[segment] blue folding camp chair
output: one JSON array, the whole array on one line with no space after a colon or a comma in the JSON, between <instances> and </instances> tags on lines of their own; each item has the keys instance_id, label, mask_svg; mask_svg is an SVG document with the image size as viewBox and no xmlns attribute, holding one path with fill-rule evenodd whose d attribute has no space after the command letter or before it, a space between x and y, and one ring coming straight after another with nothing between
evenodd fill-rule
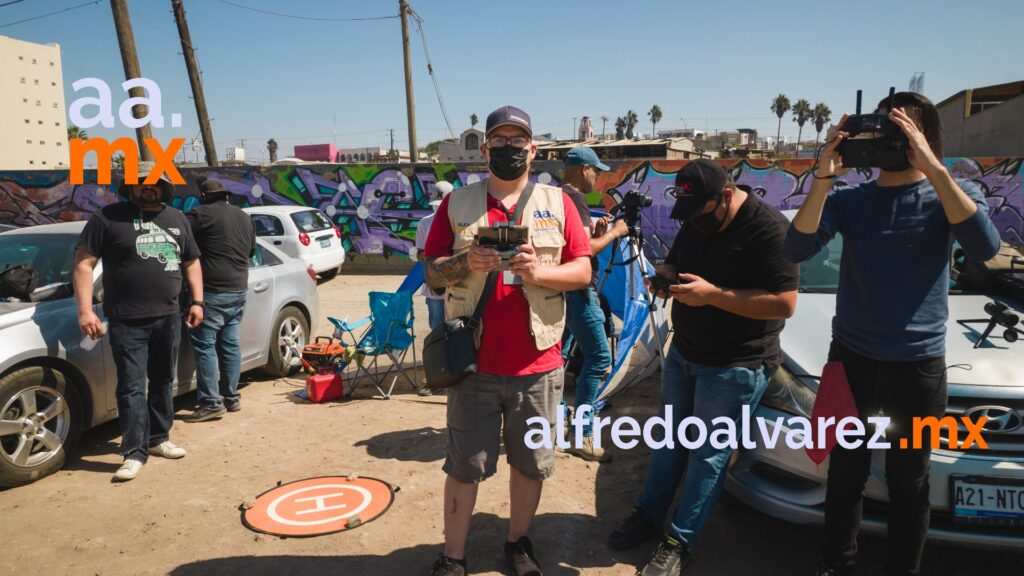
<instances>
[{"instance_id":1,"label":"blue folding camp chair","mask_svg":"<svg viewBox=\"0 0 1024 576\"><path fill-rule=\"evenodd\" d=\"M412 349L414 370L417 363L415 344L412 291L401 290L394 293L373 291L369 293L370 316L351 322L346 319L327 318L335 327L335 336L347 347L355 345L356 356L353 360L356 366L356 371L353 377L353 391L360 378L368 377L383 397L389 399L399 377L403 377L410 385L414 391L418 389L417 383L401 367L408 350ZM391 362L382 373L378 362L381 356L386 356ZM386 391L383 386L393 373L392 381Z\"/></svg>"}]
</instances>

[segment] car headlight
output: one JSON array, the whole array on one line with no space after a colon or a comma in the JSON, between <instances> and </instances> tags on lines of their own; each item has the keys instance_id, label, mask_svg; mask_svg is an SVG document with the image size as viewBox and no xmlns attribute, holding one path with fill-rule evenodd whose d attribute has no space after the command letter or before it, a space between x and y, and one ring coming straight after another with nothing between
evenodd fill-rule
<instances>
[{"instance_id":1,"label":"car headlight","mask_svg":"<svg viewBox=\"0 0 1024 576\"><path fill-rule=\"evenodd\" d=\"M779 366L772 375L761 399L760 403L770 407L793 415L807 417L811 416L816 395L811 389L784 366Z\"/></svg>"}]
</instances>

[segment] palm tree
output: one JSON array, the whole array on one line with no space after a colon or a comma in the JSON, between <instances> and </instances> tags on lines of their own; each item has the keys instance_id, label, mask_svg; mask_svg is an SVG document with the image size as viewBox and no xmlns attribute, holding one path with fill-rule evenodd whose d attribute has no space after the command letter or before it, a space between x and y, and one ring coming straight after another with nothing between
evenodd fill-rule
<instances>
[{"instance_id":1,"label":"palm tree","mask_svg":"<svg viewBox=\"0 0 1024 576\"><path fill-rule=\"evenodd\" d=\"M124 169L125 158L124 154L119 152L115 155L111 157L111 165L113 170L118 171L123 171Z\"/></svg>"},{"instance_id":2,"label":"palm tree","mask_svg":"<svg viewBox=\"0 0 1024 576\"><path fill-rule=\"evenodd\" d=\"M474 113L470 115L471 127L475 127L479 120L477 115Z\"/></svg>"},{"instance_id":3,"label":"palm tree","mask_svg":"<svg viewBox=\"0 0 1024 576\"><path fill-rule=\"evenodd\" d=\"M275 139L271 137L267 142L266 146L269 153L269 160L271 164L277 161L277 155L278 145Z\"/></svg>"},{"instance_id":4,"label":"palm tree","mask_svg":"<svg viewBox=\"0 0 1024 576\"><path fill-rule=\"evenodd\" d=\"M785 95L780 93L774 99L771 106L771 111L776 114L779 120L776 142L776 155L778 155L779 151L781 132L781 120L784 115L790 108L790 101Z\"/></svg>"},{"instance_id":5,"label":"palm tree","mask_svg":"<svg viewBox=\"0 0 1024 576\"><path fill-rule=\"evenodd\" d=\"M604 139L605 135L605 128L606 124L610 117L603 115L600 117L602 121L602 131L601 136L602 140Z\"/></svg>"},{"instance_id":6,"label":"palm tree","mask_svg":"<svg viewBox=\"0 0 1024 576\"><path fill-rule=\"evenodd\" d=\"M800 145L800 140L802 133L802 129L805 123L813 118L813 110L809 102L804 99L799 99L793 107L792 112L794 122L798 123L799 128L796 146L797 157L799 157Z\"/></svg>"},{"instance_id":7,"label":"palm tree","mask_svg":"<svg viewBox=\"0 0 1024 576\"><path fill-rule=\"evenodd\" d=\"M88 139L87 132L77 126L72 126L67 127L67 137L69 141L73 139L80 139L84 141Z\"/></svg>"},{"instance_id":8,"label":"palm tree","mask_svg":"<svg viewBox=\"0 0 1024 576\"><path fill-rule=\"evenodd\" d=\"M638 115L633 111L629 110L625 116L626 128L625 137L628 139L634 139L634 129L637 125L639 121Z\"/></svg>"},{"instance_id":9,"label":"palm tree","mask_svg":"<svg viewBox=\"0 0 1024 576\"><path fill-rule=\"evenodd\" d=\"M647 113L652 123L652 138L656 137L656 124L661 120L662 116L662 111L658 105L654 104L651 109Z\"/></svg>"},{"instance_id":10,"label":"palm tree","mask_svg":"<svg viewBox=\"0 0 1024 576\"><path fill-rule=\"evenodd\" d=\"M615 122L616 138L618 140L625 139L626 121L624 117L618 117Z\"/></svg>"},{"instance_id":11,"label":"palm tree","mask_svg":"<svg viewBox=\"0 0 1024 576\"><path fill-rule=\"evenodd\" d=\"M820 134L826 123L831 123L831 111L828 106L823 103L817 103L812 111L815 128L817 133L816 140L816 148L820 138Z\"/></svg>"}]
</instances>

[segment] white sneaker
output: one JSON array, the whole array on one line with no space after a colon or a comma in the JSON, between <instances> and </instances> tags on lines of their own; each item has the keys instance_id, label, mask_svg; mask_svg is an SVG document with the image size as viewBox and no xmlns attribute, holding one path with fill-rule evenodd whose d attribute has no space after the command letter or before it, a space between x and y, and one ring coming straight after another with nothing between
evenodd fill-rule
<instances>
[{"instance_id":1,"label":"white sneaker","mask_svg":"<svg viewBox=\"0 0 1024 576\"><path fill-rule=\"evenodd\" d=\"M170 459L179 459L185 457L187 453L185 449L179 447L169 441L164 441L158 445L152 446L148 449L149 454Z\"/></svg>"},{"instance_id":2,"label":"white sneaker","mask_svg":"<svg viewBox=\"0 0 1024 576\"><path fill-rule=\"evenodd\" d=\"M114 475L114 480L123 482L133 480L139 473L144 465L141 461L133 459L126 459Z\"/></svg>"}]
</instances>

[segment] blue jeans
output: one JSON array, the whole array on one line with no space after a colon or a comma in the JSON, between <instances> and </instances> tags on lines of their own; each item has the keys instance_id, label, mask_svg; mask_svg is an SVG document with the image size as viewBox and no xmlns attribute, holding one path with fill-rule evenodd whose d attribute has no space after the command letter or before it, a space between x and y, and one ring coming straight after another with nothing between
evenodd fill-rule
<instances>
[{"instance_id":1,"label":"blue jeans","mask_svg":"<svg viewBox=\"0 0 1024 576\"><path fill-rule=\"evenodd\" d=\"M724 416L738 422L743 404L750 405L752 413L767 385L766 368L724 367L703 366L686 361L674 347L669 347L662 378L660 416L665 417L664 406L672 405L673 416L671 424L676 431L681 420L689 416L695 416L703 421L708 432L708 441L692 452L682 447L677 440L674 448L664 448L652 451L643 489L636 503L655 524L662 525L681 480L682 492L666 534L692 549L720 495L724 484L725 471L732 454L731 448L716 449L710 442L711 432L718 428L711 423L714 418Z\"/></svg>"},{"instance_id":2,"label":"blue jeans","mask_svg":"<svg viewBox=\"0 0 1024 576\"><path fill-rule=\"evenodd\" d=\"M181 318L179 313L161 317L131 320L109 320L110 345L117 374L116 395L122 439L121 456L144 462L148 460L148 448L168 440L173 421L173 384L177 367L181 333Z\"/></svg>"},{"instance_id":3,"label":"blue jeans","mask_svg":"<svg viewBox=\"0 0 1024 576\"><path fill-rule=\"evenodd\" d=\"M445 315L444 300L440 299L426 298L426 304L428 312L428 323L431 330L445 321Z\"/></svg>"},{"instance_id":4,"label":"blue jeans","mask_svg":"<svg viewBox=\"0 0 1024 576\"><path fill-rule=\"evenodd\" d=\"M233 406L240 402L238 387L241 368L241 355L239 335L246 299L246 290L222 292L207 292L204 296L204 319L201 325L189 331L189 335L196 364L197 392L200 407L218 409L226 405Z\"/></svg>"},{"instance_id":5,"label":"blue jeans","mask_svg":"<svg viewBox=\"0 0 1024 576\"><path fill-rule=\"evenodd\" d=\"M582 366L576 380L576 407L586 404L593 407L597 397L598 389L612 363L611 352L605 330L605 318L596 292L592 287L587 289L567 292L566 324L571 338L566 341L563 347L563 359L567 360L573 339L577 343L583 356ZM583 427L583 436L592 436L593 411Z\"/></svg>"}]
</instances>

